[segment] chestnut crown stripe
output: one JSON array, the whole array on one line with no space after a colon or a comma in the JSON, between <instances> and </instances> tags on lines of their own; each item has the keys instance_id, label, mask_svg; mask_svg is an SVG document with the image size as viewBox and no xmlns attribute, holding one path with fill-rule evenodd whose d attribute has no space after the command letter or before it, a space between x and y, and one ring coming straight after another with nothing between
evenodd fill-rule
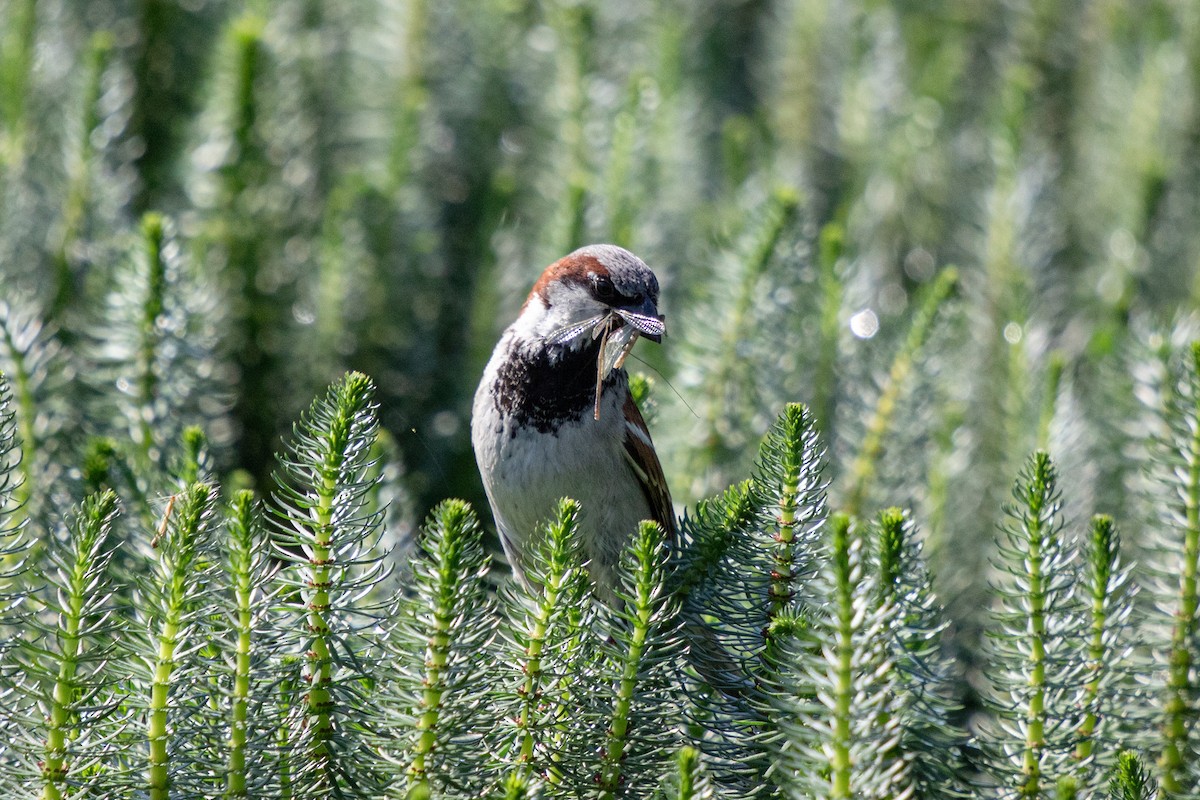
<instances>
[{"instance_id":1,"label":"chestnut crown stripe","mask_svg":"<svg viewBox=\"0 0 1200 800\"><path fill-rule=\"evenodd\" d=\"M528 297L522 307L522 311L536 296L546 308L550 307L548 287L555 283L566 285L577 285L586 289L598 300L614 307L639 303L645 298L640 296L636 297L621 293L613 284L613 276L611 270L601 259L594 255L577 251L558 260L545 269L532 288ZM611 294L604 296L596 294L597 279L606 282Z\"/></svg>"},{"instance_id":2,"label":"chestnut crown stripe","mask_svg":"<svg viewBox=\"0 0 1200 800\"><path fill-rule=\"evenodd\" d=\"M552 283L577 284L586 287L590 286L589 272L609 277L609 269L595 256L572 253L560 259L544 270L532 288L527 303L535 297L539 298L545 307L549 308L548 288Z\"/></svg>"}]
</instances>

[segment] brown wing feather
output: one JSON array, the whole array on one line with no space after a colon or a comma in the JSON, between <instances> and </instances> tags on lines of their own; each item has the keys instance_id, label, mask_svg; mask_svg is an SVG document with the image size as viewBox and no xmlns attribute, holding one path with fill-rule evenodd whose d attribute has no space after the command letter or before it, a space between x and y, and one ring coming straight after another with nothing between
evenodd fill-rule
<instances>
[{"instance_id":1,"label":"brown wing feather","mask_svg":"<svg viewBox=\"0 0 1200 800\"><path fill-rule=\"evenodd\" d=\"M632 468L651 511L651 518L658 523L669 538L674 538L676 531L676 522L669 490L661 464L653 447L645 421L631 395L628 395L624 405L624 414L627 424L624 446L626 458Z\"/></svg>"}]
</instances>

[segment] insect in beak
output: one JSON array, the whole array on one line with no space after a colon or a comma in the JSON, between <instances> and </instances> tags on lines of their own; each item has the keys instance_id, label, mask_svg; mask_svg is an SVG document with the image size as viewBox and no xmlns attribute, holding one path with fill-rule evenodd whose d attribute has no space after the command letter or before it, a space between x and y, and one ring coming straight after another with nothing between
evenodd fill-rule
<instances>
[{"instance_id":1,"label":"insect in beak","mask_svg":"<svg viewBox=\"0 0 1200 800\"><path fill-rule=\"evenodd\" d=\"M600 401L603 382L614 369L620 369L640 334L659 344L665 331L664 319L658 315L652 301L647 300L639 309L617 308L608 314L593 330L593 338L602 338L597 367L597 377L593 419L600 420Z\"/></svg>"},{"instance_id":2,"label":"insect in beak","mask_svg":"<svg viewBox=\"0 0 1200 800\"><path fill-rule=\"evenodd\" d=\"M603 382L613 370L620 369L640 335L659 344L665 332L665 323L652 300L647 299L638 307L619 307L607 312L564 327L551 333L547 338L548 343L563 344L590 331L592 340L600 339L601 343L597 364L597 373L594 410L594 420L600 420L600 401Z\"/></svg>"},{"instance_id":3,"label":"insect in beak","mask_svg":"<svg viewBox=\"0 0 1200 800\"><path fill-rule=\"evenodd\" d=\"M664 318L658 314L656 305L653 300L647 298L641 305L635 308L631 307L622 307L616 308L612 311L629 325L636 329L639 334L656 343L660 343L665 330Z\"/></svg>"}]
</instances>

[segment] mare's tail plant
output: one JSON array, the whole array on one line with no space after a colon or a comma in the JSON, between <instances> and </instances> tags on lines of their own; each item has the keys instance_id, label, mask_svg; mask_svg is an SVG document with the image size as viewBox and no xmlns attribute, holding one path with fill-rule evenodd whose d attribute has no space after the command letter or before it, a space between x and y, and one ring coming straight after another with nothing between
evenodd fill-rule
<instances>
[{"instance_id":1,"label":"mare's tail plant","mask_svg":"<svg viewBox=\"0 0 1200 800\"><path fill-rule=\"evenodd\" d=\"M356 787L368 792L378 781L378 755L368 744L367 723L357 711L380 666L372 653L379 640L384 600L371 594L390 569L377 547L379 513L367 510L367 498L377 477L368 458L378 427L372 382L361 373L350 373L317 399L299 422L280 462L271 531L274 554L278 561L280 649L303 659L302 681L284 701L289 713L290 747L280 755L295 783L290 789L298 799L341 795ZM286 663L279 677L286 684Z\"/></svg>"},{"instance_id":2,"label":"mare's tail plant","mask_svg":"<svg viewBox=\"0 0 1200 800\"><path fill-rule=\"evenodd\" d=\"M115 406L104 409L114 424L104 431L116 441L131 443L122 454L129 466L129 474L143 481L131 488L141 499L169 487L145 485L145 480L169 467L170 446L179 440L188 425L201 425L207 432L218 428L224 413L224 394L214 350L220 310L186 254L187 243L178 236L173 220L151 213L144 215L126 261L118 271L102 323L95 326L102 369L91 377L99 391L110 385L117 389Z\"/></svg>"},{"instance_id":3,"label":"mare's tail plant","mask_svg":"<svg viewBox=\"0 0 1200 800\"><path fill-rule=\"evenodd\" d=\"M1086 626L1086 642L1083 655L1085 667L1082 700L1083 715L1077 730L1074 758L1081 773L1094 778L1088 789L1100 791L1104 774L1093 765L1111 768L1122 747L1151 744L1136 734L1147 726L1145 689L1138 686L1137 675L1148 671L1145 664L1135 662L1136 647L1134 605L1138 586L1132 582L1132 566L1122 560L1120 536L1113 518L1106 515L1095 515L1091 521L1089 534L1083 552L1084 570L1077 585Z\"/></svg>"},{"instance_id":4,"label":"mare's tail plant","mask_svg":"<svg viewBox=\"0 0 1200 800\"><path fill-rule=\"evenodd\" d=\"M484 580L489 563L482 541L482 532L472 509L461 501L448 500L439 505L432 513L422 532L413 569L413 593L402 599L393 612L394 628L387 649L394 664L387 677L384 696L390 700L387 711L378 715L379 730L387 733L383 743L393 770L395 797L436 797L456 790L474 795L490 786L484 735L494 723L493 716L484 709L487 686L479 677L489 672L488 646L494 633L496 619Z\"/></svg>"},{"instance_id":5,"label":"mare's tail plant","mask_svg":"<svg viewBox=\"0 0 1200 800\"><path fill-rule=\"evenodd\" d=\"M6 641L15 633L7 623L10 613L22 595L29 545L26 521L22 506L22 485L29 478L20 471L22 459L10 385L4 372L0 370L0 620L0 641Z\"/></svg>"},{"instance_id":6,"label":"mare's tail plant","mask_svg":"<svg viewBox=\"0 0 1200 800\"><path fill-rule=\"evenodd\" d=\"M902 711L901 672L895 668L888 638L897 621L897 605L880 592L879 574L870 568L870 559L862 531L852 529L850 517L836 513L831 520L820 566L810 585L816 596L805 616L794 623L795 631L786 648L780 682L783 691L775 696L783 739L781 769L777 780L797 795L849 800L853 798L892 798L911 794L915 789L911 766L912 756L902 748Z\"/></svg>"},{"instance_id":7,"label":"mare's tail plant","mask_svg":"<svg viewBox=\"0 0 1200 800\"><path fill-rule=\"evenodd\" d=\"M89 787L115 751L111 736L120 727L112 717L128 722L117 710L114 650L124 625L117 611L114 582L109 566L116 545L111 534L118 503L112 491L90 496L75 510L66 534L50 540L36 573L37 588L28 599L28 612L16 617L26 625L11 664L16 670L0 679L16 713L6 721L13 727L5 731L5 741L18 759L0 783L7 790L51 800L67 797Z\"/></svg>"},{"instance_id":8,"label":"mare's tail plant","mask_svg":"<svg viewBox=\"0 0 1200 800\"><path fill-rule=\"evenodd\" d=\"M893 605L896 609L889 649L898 672L896 690L899 695L899 721L901 736L895 747L912 758L911 768L918 796L967 796L962 785L967 737L954 721L963 711L955 693L959 675L945 650L944 636L949 624L933 591L932 578L922 556L921 542L910 514L894 507L881 512L874 525L875 554L872 562L878 573L879 606Z\"/></svg>"},{"instance_id":9,"label":"mare's tail plant","mask_svg":"<svg viewBox=\"0 0 1200 800\"><path fill-rule=\"evenodd\" d=\"M10 415L13 428L11 435L20 443L21 455L11 466L15 473L11 486L15 517L28 517L40 526L44 525L43 510L48 510L52 493L56 502L66 503L62 458L64 447L59 435L75 420L79 410L68 401L71 393L67 377L71 373L69 355L58 343L56 327L43 322L33 301L17 292L7 292L0 299L0 371L4 376L7 396L6 411Z\"/></svg>"},{"instance_id":10,"label":"mare's tail plant","mask_svg":"<svg viewBox=\"0 0 1200 800\"><path fill-rule=\"evenodd\" d=\"M1161 438L1151 446L1155 482L1148 487L1149 503L1159 514L1151 535L1155 575L1149 588L1158 612L1167 625L1161 626L1155 661L1165 667L1155 678L1160 733L1158 766L1162 793L1166 798L1195 797L1200 786L1200 743L1193 723L1200 708L1200 548L1200 341L1170 353L1161 387L1148 397L1154 405L1150 410Z\"/></svg>"},{"instance_id":11,"label":"mare's tail plant","mask_svg":"<svg viewBox=\"0 0 1200 800\"><path fill-rule=\"evenodd\" d=\"M996 785L1005 796L1035 798L1050 793L1060 778L1071 777L1070 759L1082 717L1084 672L1085 662L1077 645L1086 636L1076 586L1078 570L1075 553L1064 537L1056 469L1047 454L1039 450L1030 457L1013 489L1014 502L1008 511L1010 521L1004 528L997 564L1003 579L995 586L998 598L992 637L994 671L990 677L995 687L991 702L998 729L990 740L990 770Z\"/></svg>"},{"instance_id":12,"label":"mare's tail plant","mask_svg":"<svg viewBox=\"0 0 1200 800\"><path fill-rule=\"evenodd\" d=\"M776 671L777 620L783 618L790 627L794 615L804 608L819 532L825 516L825 484L822 472L822 454L811 413L802 405L789 403L761 445L753 479L699 505L694 516L684 518L673 584L681 599L681 611L690 643L689 659L701 684L692 695L697 723L707 729L698 746L712 758L713 779L727 790L752 795L762 790L775 747L772 734L761 731L770 707L760 688Z\"/></svg>"},{"instance_id":13,"label":"mare's tail plant","mask_svg":"<svg viewBox=\"0 0 1200 800\"><path fill-rule=\"evenodd\" d=\"M600 691L596 670L590 665L597 646L592 629L596 622L596 605L590 601L591 583L584 566L578 534L579 504L565 498L558 506L555 517L545 527L527 571L527 578L502 593L503 610L497 650L507 671L502 694L497 697L502 725L497 736L499 756L506 768L528 778L544 775L558 785L564 782L562 756L569 738L580 734L580 720L575 710L581 699Z\"/></svg>"},{"instance_id":14,"label":"mare's tail plant","mask_svg":"<svg viewBox=\"0 0 1200 800\"><path fill-rule=\"evenodd\" d=\"M591 713L596 713L594 729L605 731L598 774L595 780L601 800L610 800L626 796L625 785L662 771L663 765L679 747L679 729L683 720L682 710L674 695L682 662L684 643L678 600L664 590L669 554L661 527L653 521L642 522L623 556L621 578L616 589L617 600L610 610L615 617L608 626L609 635L601 644L603 677L608 681L607 691L597 692L590 699Z\"/></svg>"},{"instance_id":15,"label":"mare's tail plant","mask_svg":"<svg viewBox=\"0 0 1200 800\"><path fill-rule=\"evenodd\" d=\"M203 738L191 729L203 719L204 698L201 690L207 670L202 650L207 644L206 628L217 609L212 597L216 551L214 541L215 487L197 481L167 499L162 512L162 520L150 543L153 552L145 554L147 569L135 578L138 592L135 627L139 634L130 639L131 679L136 692L129 700L143 726L139 736L124 735L127 752L122 758L129 790L145 791L152 800L163 800L180 792L201 791L202 776L183 767L195 757L190 752Z\"/></svg>"},{"instance_id":16,"label":"mare's tail plant","mask_svg":"<svg viewBox=\"0 0 1200 800\"><path fill-rule=\"evenodd\" d=\"M251 491L237 491L227 509L221 540L221 586L215 599L220 613L213 619L213 649L216 656L210 668L209 685L216 703L206 736L209 746L207 771L216 776L224 775L223 787L218 783L211 792L222 790L225 798L261 797L276 788L275 768L279 761L271 740L283 723L277 706L270 702L276 677L268 659L278 655L277 644L280 632L270 623L279 585L273 582L278 564L269 558L270 549L261 519L261 509Z\"/></svg>"}]
</instances>

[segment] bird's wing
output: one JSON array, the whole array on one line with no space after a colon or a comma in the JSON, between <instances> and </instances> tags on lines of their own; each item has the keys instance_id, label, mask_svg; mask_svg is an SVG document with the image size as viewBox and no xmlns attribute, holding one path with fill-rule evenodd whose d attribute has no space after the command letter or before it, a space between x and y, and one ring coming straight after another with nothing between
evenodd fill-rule
<instances>
[{"instance_id":1,"label":"bird's wing","mask_svg":"<svg viewBox=\"0 0 1200 800\"><path fill-rule=\"evenodd\" d=\"M642 492L650 508L651 518L659 524L668 538L673 538L676 533L676 522L669 490L662 467L655 450L645 421L631 394L627 394L623 409L625 420L624 454L637 479Z\"/></svg>"}]
</instances>

